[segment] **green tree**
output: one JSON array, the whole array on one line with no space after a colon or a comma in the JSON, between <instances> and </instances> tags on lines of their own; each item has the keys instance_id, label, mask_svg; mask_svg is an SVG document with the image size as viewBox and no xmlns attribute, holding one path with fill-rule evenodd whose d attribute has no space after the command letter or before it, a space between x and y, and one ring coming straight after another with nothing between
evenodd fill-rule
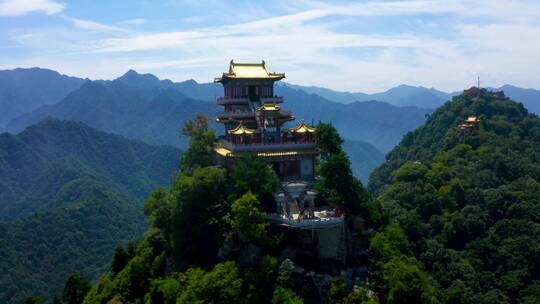
<instances>
[{"instance_id":1,"label":"green tree","mask_svg":"<svg viewBox=\"0 0 540 304\"><path fill-rule=\"evenodd\" d=\"M155 192L145 206L145 210L152 221L152 225L160 230L167 241L168 247L178 263L176 264L180 270L191 264L209 265L217 259L217 250L226 224L223 219L228 210L227 198L228 194L228 183L224 169L215 167L203 167L195 169L190 175L181 173L174 182L171 190L159 190Z\"/></svg>"},{"instance_id":2,"label":"green tree","mask_svg":"<svg viewBox=\"0 0 540 304\"><path fill-rule=\"evenodd\" d=\"M343 141L340 136L338 132L332 124L319 123L316 129L317 143L318 147L321 151L323 159L325 159L332 155L338 154L342 152L342 146Z\"/></svg>"},{"instance_id":3,"label":"green tree","mask_svg":"<svg viewBox=\"0 0 540 304\"><path fill-rule=\"evenodd\" d=\"M411 253L409 240L400 226L396 224L386 226L382 231L376 233L372 238L370 242L370 257L374 263L379 263L379 265L389 262L392 258L403 255L410 255Z\"/></svg>"},{"instance_id":4,"label":"green tree","mask_svg":"<svg viewBox=\"0 0 540 304\"><path fill-rule=\"evenodd\" d=\"M261 202L266 209L269 209L274 202L272 194L277 188L279 184L279 178L266 162L262 158L255 155L250 155L237 159L233 169L230 173L230 178L232 186L232 194L229 198L231 201L249 192L253 193Z\"/></svg>"},{"instance_id":5,"label":"green tree","mask_svg":"<svg viewBox=\"0 0 540 304\"><path fill-rule=\"evenodd\" d=\"M152 303L175 304L177 296L180 292L181 288L180 282L176 278L168 277L161 279L156 279L151 282L150 290L145 297L146 302Z\"/></svg>"},{"instance_id":6,"label":"green tree","mask_svg":"<svg viewBox=\"0 0 540 304\"><path fill-rule=\"evenodd\" d=\"M268 234L267 230L270 224L266 218L266 214L261 210L259 201L257 199L251 192L248 192L234 202L231 207L230 223L232 228L238 231L249 241L254 241L265 242L268 238Z\"/></svg>"},{"instance_id":7,"label":"green tree","mask_svg":"<svg viewBox=\"0 0 540 304\"><path fill-rule=\"evenodd\" d=\"M213 130L209 130L209 120L203 113L198 113L194 120L188 120L185 124L182 130L182 134L185 136L189 136L189 146L182 156L181 164L181 168L184 173L189 174L198 168L209 166L213 164L213 150L215 139L215 134Z\"/></svg>"},{"instance_id":8,"label":"green tree","mask_svg":"<svg viewBox=\"0 0 540 304\"><path fill-rule=\"evenodd\" d=\"M397 304L401 303L405 304L412 303L438 303L435 286L433 286L426 273L422 271L417 263L412 263L408 262L402 257L395 257L383 266L384 270L384 280L388 291L387 296L388 303L393 304Z\"/></svg>"},{"instance_id":9,"label":"green tree","mask_svg":"<svg viewBox=\"0 0 540 304\"><path fill-rule=\"evenodd\" d=\"M61 300L60 299L56 294L53 299L52 304L62 304Z\"/></svg>"},{"instance_id":10,"label":"green tree","mask_svg":"<svg viewBox=\"0 0 540 304\"><path fill-rule=\"evenodd\" d=\"M336 129L330 124L319 123L317 128L318 148L321 152L322 161L317 169L322 181L317 186L325 199L343 208L349 213L353 215L359 215L371 223L370 208L371 208L369 195L359 180L355 178L351 169L351 163L341 146L343 142ZM372 213L376 213L376 210L372 210ZM376 214L374 217L380 217Z\"/></svg>"},{"instance_id":11,"label":"green tree","mask_svg":"<svg viewBox=\"0 0 540 304\"><path fill-rule=\"evenodd\" d=\"M121 246L116 246L111 265L111 271L113 276L120 272L127 264L129 260L129 256L125 249Z\"/></svg>"},{"instance_id":12,"label":"green tree","mask_svg":"<svg viewBox=\"0 0 540 304\"><path fill-rule=\"evenodd\" d=\"M217 264L212 271L206 272L197 268L189 268L181 279L181 290L177 298L177 303L240 303L242 299L242 286L243 282L240 276L240 271L234 262L228 261Z\"/></svg>"},{"instance_id":13,"label":"green tree","mask_svg":"<svg viewBox=\"0 0 540 304\"><path fill-rule=\"evenodd\" d=\"M348 294L343 300L343 304L379 304L379 302L375 296L376 295L370 294L368 289L364 287L355 287L355 289Z\"/></svg>"},{"instance_id":14,"label":"green tree","mask_svg":"<svg viewBox=\"0 0 540 304\"><path fill-rule=\"evenodd\" d=\"M274 291L272 298L272 304L300 304L304 303L302 299L295 294L292 290L284 288L280 286L277 286Z\"/></svg>"},{"instance_id":15,"label":"green tree","mask_svg":"<svg viewBox=\"0 0 540 304\"><path fill-rule=\"evenodd\" d=\"M361 183L354 176L351 169L349 159L343 151L330 156L320 164L319 171L321 178L320 184L318 186L325 198L343 208L353 215L361 215L364 219L369 219L368 203L370 199L369 195Z\"/></svg>"},{"instance_id":16,"label":"green tree","mask_svg":"<svg viewBox=\"0 0 540 304\"><path fill-rule=\"evenodd\" d=\"M80 304L83 302L84 298L90 289L90 285L88 281L83 277L79 275L73 274L68 277L68 278L63 291L63 302L69 304Z\"/></svg>"},{"instance_id":17,"label":"green tree","mask_svg":"<svg viewBox=\"0 0 540 304\"><path fill-rule=\"evenodd\" d=\"M26 298L23 302L23 304L43 304L45 303L43 299L43 298L34 295L30 295L26 297Z\"/></svg>"}]
</instances>

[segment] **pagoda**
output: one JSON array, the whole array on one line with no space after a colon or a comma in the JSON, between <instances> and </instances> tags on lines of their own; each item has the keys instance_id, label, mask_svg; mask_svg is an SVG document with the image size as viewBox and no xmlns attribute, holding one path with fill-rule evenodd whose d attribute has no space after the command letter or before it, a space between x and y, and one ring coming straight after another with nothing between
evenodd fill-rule
<instances>
[{"instance_id":1,"label":"pagoda","mask_svg":"<svg viewBox=\"0 0 540 304\"><path fill-rule=\"evenodd\" d=\"M223 84L225 96L217 98L217 104L224 107L224 111L218 113L216 121L225 125L225 134L218 139L215 149L218 159L218 163L228 168L234 166L234 159L246 154L255 154L265 159L271 166L282 181L300 180L313 181L315 177L314 172L314 162L317 155L315 129L301 121L297 126L290 128L285 127L286 123L295 119L290 111L282 109L283 97L274 95L274 83L285 78L285 74L268 72L265 62L257 63L237 63L231 60L228 72L223 73L221 77L215 78L215 82Z\"/></svg>"},{"instance_id":2,"label":"pagoda","mask_svg":"<svg viewBox=\"0 0 540 304\"><path fill-rule=\"evenodd\" d=\"M216 163L228 169L233 167L236 159L251 154L261 157L272 167L281 180L279 188L274 192L275 212L268 214L269 220L296 236L296 253L299 258L312 261L330 259L344 262L346 256L344 216L333 206L316 203L317 192L313 188L315 181L315 160L318 155L316 129L302 122L292 127L285 125L295 119L290 112L282 108L283 98L275 95L274 90L275 82L285 78L285 74L268 72L265 62L257 63L237 63L231 60L228 72L223 73L221 77L215 78L215 82L223 84L225 96L217 98L217 104L224 107L224 111L218 113L216 121L225 125L225 133L218 138L215 147Z\"/></svg>"}]
</instances>

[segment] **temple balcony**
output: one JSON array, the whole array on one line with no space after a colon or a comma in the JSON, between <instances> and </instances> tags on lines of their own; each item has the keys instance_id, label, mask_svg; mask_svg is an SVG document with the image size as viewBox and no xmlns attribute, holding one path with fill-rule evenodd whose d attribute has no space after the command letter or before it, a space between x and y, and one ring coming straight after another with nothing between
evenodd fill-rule
<instances>
[{"instance_id":1,"label":"temple balcony","mask_svg":"<svg viewBox=\"0 0 540 304\"><path fill-rule=\"evenodd\" d=\"M245 97L219 97L216 99L216 103L219 105L229 105L246 104L249 102L249 98Z\"/></svg>"},{"instance_id":2,"label":"temple balcony","mask_svg":"<svg viewBox=\"0 0 540 304\"><path fill-rule=\"evenodd\" d=\"M280 109L277 111L261 111L260 108L257 112L259 116L274 117L283 118L292 117L292 115L291 111L287 110Z\"/></svg>"},{"instance_id":3,"label":"temple balcony","mask_svg":"<svg viewBox=\"0 0 540 304\"><path fill-rule=\"evenodd\" d=\"M262 103L274 103L276 104L283 103L283 97L279 96L273 96L269 97L252 97L251 99L248 97L220 97L216 98L216 103L219 105L226 105L247 104L251 100L256 101Z\"/></svg>"},{"instance_id":4,"label":"temple balcony","mask_svg":"<svg viewBox=\"0 0 540 304\"><path fill-rule=\"evenodd\" d=\"M232 152L260 152L273 151L277 152L282 151L314 150L315 150L316 146L316 142L286 142L264 143L258 143L236 144L231 142L224 139L218 139L218 146L224 147Z\"/></svg>"},{"instance_id":5,"label":"temple balcony","mask_svg":"<svg viewBox=\"0 0 540 304\"><path fill-rule=\"evenodd\" d=\"M275 104L283 103L284 98L280 96L274 96L272 97L261 97L260 99L261 103L277 103Z\"/></svg>"},{"instance_id":6,"label":"temple balcony","mask_svg":"<svg viewBox=\"0 0 540 304\"><path fill-rule=\"evenodd\" d=\"M252 111L222 111L217 113L217 116L218 120L224 120L233 119L231 120L238 119L250 119L250 118L254 119L256 113Z\"/></svg>"}]
</instances>

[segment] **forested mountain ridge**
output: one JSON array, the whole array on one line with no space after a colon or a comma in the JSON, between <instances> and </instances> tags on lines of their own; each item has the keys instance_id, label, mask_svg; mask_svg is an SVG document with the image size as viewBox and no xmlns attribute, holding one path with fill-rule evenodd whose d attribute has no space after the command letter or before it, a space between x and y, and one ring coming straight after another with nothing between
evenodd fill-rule
<instances>
[{"instance_id":1,"label":"forested mountain ridge","mask_svg":"<svg viewBox=\"0 0 540 304\"><path fill-rule=\"evenodd\" d=\"M28 293L38 294L48 299L59 294L68 274L79 273L91 280L106 270L115 246L141 237L147 226L143 211L143 202L153 189L168 185L177 171L181 153L179 149L168 146L152 146L142 142L95 130L79 122L65 121L49 118L16 135L5 133L0 135L0 274L0 303L20 303Z\"/></svg>"},{"instance_id":2,"label":"forested mountain ridge","mask_svg":"<svg viewBox=\"0 0 540 304\"><path fill-rule=\"evenodd\" d=\"M101 180L113 185L127 194L138 199L145 199L148 194L158 186L167 185L179 159L180 150L169 146L155 147L142 142L129 140L120 136L97 131L81 123L49 118L36 125L31 126L21 133L14 135L8 133L0 134L0 190L0 219L6 219L20 216L44 209L55 200L51 200L66 182L87 175L97 176Z\"/></svg>"},{"instance_id":3,"label":"forested mountain ridge","mask_svg":"<svg viewBox=\"0 0 540 304\"><path fill-rule=\"evenodd\" d=\"M228 169L214 165L212 159L215 134L209 129L208 118L198 114L196 120L185 125L182 132L190 136L190 145L183 155L180 173L168 189L157 189L145 205L145 212L151 223L151 227L130 255L123 248L115 251L110 270L97 281L86 295L83 303L290 303L356 303L377 304L376 298L363 285L353 289L352 283L362 283L367 273L366 268L359 267L360 259L346 264L332 257L320 258L316 252L308 255L299 243L313 245L310 240L300 240L306 236L313 240L313 231L300 236L298 229L288 229L276 222L272 224L266 212L275 212L276 204L273 194L281 185L279 177L263 158L253 155L235 158L235 165ZM347 221L362 214L369 225L374 221L368 210L374 207L363 185L353 176L348 158L342 149L342 140L333 125L320 123L317 128L318 147L323 151L318 163L320 179L316 186L319 191L318 199L324 204L330 200L349 215ZM357 233L350 232L355 244L351 248L365 247L366 238ZM351 229L342 217L343 222L329 228L339 230ZM350 258L363 255L351 250ZM345 249L344 255L349 258L349 251ZM336 246L332 239L331 248Z\"/></svg>"},{"instance_id":4,"label":"forested mountain ridge","mask_svg":"<svg viewBox=\"0 0 540 304\"><path fill-rule=\"evenodd\" d=\"M53 207L16 220L0 222L0 270L2 274L0 278L0 303L20 303L29 294L37 294L50 301L54 295L60 295L67 277L73 273L82 275L90 280L107 271L115 246L122 245L129 241L141 238L147 226L140 201L124 194L120 191L92 177L85 177L67 183L62 190L62 206Z\"/></svg>"},{"instance_id":5,"label":"forested mountain ridge","mask_svg":"<svg viewBox=\"0 0 540 304\"><path fill-rule=\"evenodd\" d=\"M540 199L540 119L526 110L522 105L506 98L503 93L493 93L483 89L472 88L443 105L428 118L425 125L405 135L401 143L388 154L385 163L371 175L369 188L372 193L377 194L390 223L395 223L382 230L372 239L372 272L379 278L378 291L390 300L401 294L420 302L431 302L435 299L443 303L539 303L540 297ZM419 278L404 287L394 284L388 277L389 267L402 260L404 269L414 269ZM477 116L480 120L478 128L457 128L470 116ZM383 239L401 246L391 253L382 250ZM397 237L403 230L408 240Z\"/></svg>"}]
</instances>

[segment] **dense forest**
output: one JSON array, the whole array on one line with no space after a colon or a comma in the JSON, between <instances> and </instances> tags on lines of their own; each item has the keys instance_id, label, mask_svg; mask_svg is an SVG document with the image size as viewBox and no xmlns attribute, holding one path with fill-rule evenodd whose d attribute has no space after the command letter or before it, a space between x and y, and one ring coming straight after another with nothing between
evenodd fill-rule
<instances>
[{"instance_id":1,"label":"dense forest","mask_svg":"<svg viewBox=\"0 0 540 304\"><path fill-rule=\"evenodd\" d=\"M0 303L18 303L30 292L50 299L60 292L67 277L71 272L76 272L91 280L106 270L116 244L139 239L147 228L147 221L142 210L144 201L153 189L169 184L173 172L178 170L180 150L165 146L158 147L95 130L81 123L48 119L16 135L0 134L0 274Z\"/></svg>"},{"instance_id":2,"label":"dense forest","mask_svg":"<svg viewBox=\"0 0 540 304\"><path fill-rule=\"evenodd\" d=\"M275 173L263 160L253 156L242 157L231 172L212 165L214 134L208 127L208 120L200 115L196 120L186 123L183 132L190 137L189 149L183 154L180 173L175 177L170 187L157 189L146 203L144 210L151 223L151 227L140 242L130 249L122 246L116 248L109 269L88 291L83 303L302 303L305 297L302 277L303 267L284 257L282 253L290 250L290 241L283 232L268 222L265 211L271 203L273 192L279 181ZM319 187L322 198L334 200L351 215L362 215L371 224L370 214L376 213L365 189L352 173L348 159L341 147L342 141L335 129L330 125L320 125L317 132L321 139L319 145L325 153L319 164L321 180ZM325 300L333 299L353 303L361 299L375 303L374 296L364 287L353 288L345 284L336 265L333 275L325 274L329 290L325 291ZM325 272L316 265L311 271Z\"/></svg>"},{"instance_id":3,"label":"dense forest","mask_svg":"<svg viewBox=\"0 0 540 304\"><path fill-rule=\"evenodd\" d=\"M540 119L526 110L523 105L506 98L503 93L473 88L455 97L430 115L425 125L405 135L400 144L387 155L384 164L373 172L367 189L355 178L340 135L331 124L319 124L317 129L318 147L322 153L317 162L319 200L331 202L345 210L349 252L345 265L326 265L297 260L289 256L291 241L285 231L268 222L266 214L273 204L272 194L279 181L273 170L257 157L244 157L229 171L213 165L212 157L215 135L203 114L185 124L183 134L189 137L189 145L181 160L181 171L175 175L169 187L156 189L143 207L151 226L139 242L115 247L109 266L91 266L104 274L90 286L83 277L91 278L83 271L69 278L62 292L55 293L66 303L402 303L488 303L531 304L540 302L540 183ZM27 235L9 231L36 227L46 231L49 219L59 215L53 211L17 220L14 225L0 226L8 237L1 241L9 242ZM104 215L122 211L128 198L113 194L115 185L97 184L91 192L109 195L118 203L98 210ZM89 200L81 204L75 203L64 208L74 210L72 224L77 217L96 212ZM361 219L366 228L355 232L357 219ZM29 296L27 303L41 302L39 297ZM472 124L462 125L471 116L479 118ZM65 237L49 240L53 245ZM69 235L81 241L85 236ZM98 244L92 250L106 250ZM308 286L311 282L319 282L320 286Z\"/></svg>"},{"instance_id":4,"label":"dense forest","mask_svg":"<svg viewBox=\"0 0 540 304\"><path fill-rule=\"evenodd\" d=\"M540 119L501 94L472 88L448 102L430 116L425 125L405 136L400 144L388 155L385 163L373 173L369 187L374 200L352 175L347 157L343 152L339 135L331 125L319 125L319 147L324 153L319 161L320 191L323 198L337 202L351 215L362 216L369 228L362 234L370 240L354 250L369 249L369 259L357 260L358 254L350 254L346 267L368 266L369 272L363 277L357 277L352 284L341 271L331 275L323 298L311 299L295 278L304 266L282 259L280 253L286 240L265 219L265 205L277 177L259 159L249 157L231 173L211 165L210 153L214 134L200 123L192 123L184 130L191 135L191 144L182 161L183 172L178 175L170 189L156 190L144 208L152 226L143 239L129 255L127 248L117 248L109 271L89 290L84 303L128 302L133 303L318 303L538 303L540 296L539 266L540 246L539 204L538 199L540 168ZM478 116L479 122L469 128L457 128L470 116ZM362 236L358 235L349 242L361 242Z\"/></svg>"},{"instance_id":5,"label":"dense forest","mask_svg":"<svg viewBox=\"0 0 540 304\"><path fill-rule=\"evenodd\" d=\"M431 115L424 126L406 135L398 146L388 155L385 163L371 175L369 189L378 196L389 225L381 229L371 240L371 267L377 283L375 288L388 302L395 303L535 303L540 303L540 156L540 119L526 110L522 104L511 101L501 92L493 93L483 89L472 88L445 104ZM476 128L457 128L470 116L477 116L480 120ZM392 284L391 278L409 278L410 284L403 286Z\"/></svg>"}]
</instances>

